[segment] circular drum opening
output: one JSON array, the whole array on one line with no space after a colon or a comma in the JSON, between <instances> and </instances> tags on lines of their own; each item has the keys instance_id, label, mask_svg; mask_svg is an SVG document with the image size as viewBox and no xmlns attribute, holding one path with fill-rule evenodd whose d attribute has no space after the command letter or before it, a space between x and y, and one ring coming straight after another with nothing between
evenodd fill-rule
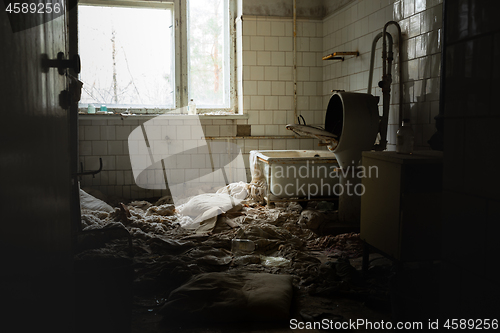
<instances>
[{"instance_id":1,"label":"circular drum opening","mask_svg":"<svg viewBox=\"0 0 500 333\"><path fill-rule=\"evenodd\" d=\"M339 94L334 94L331 98L328 105L325 118L325 130L336 135L339 141L342 133L343 125L343 103Z\"/></svg>"}]
</instances>

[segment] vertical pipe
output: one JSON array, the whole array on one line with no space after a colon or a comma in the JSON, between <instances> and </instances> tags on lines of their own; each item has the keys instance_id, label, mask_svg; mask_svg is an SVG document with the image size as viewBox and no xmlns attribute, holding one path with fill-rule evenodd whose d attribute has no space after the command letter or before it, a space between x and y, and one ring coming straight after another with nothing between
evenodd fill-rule
<instances>
[{"instance_id":1,"label":"vertical pipe","mask_svg":"<svg viewBox=\"0 0 500 333\"><path fill-rule=\"evenodd\" d=\"M297 42L296 19L296 0L293 0L293 78L294 94L293 98L294 102L294 122L296 125L298 121L297 106L297 53Z\"/></svg>"},{"instance_id":2,"label":"vertical pipe","mask_svg":"<svg viewBox=\"0 0 500 333\"><path fill-rule=\"evenodd\" d=\"M402 37L401 28L399 24L395 21L388 21L384 26L383 32L386 33L387 27L391 24L395 25L398 31L398 44L399 51L398 49L399 75L399 111L398 118L399 116L398 123L400 122L403 117L402 111L403 109L403 95L402 68L401 64L402 58ZM385 52L385 45L384 43L384 48L383 52ZM385 63L384 61L384 65L385 67ZM385 75L385 71L384 69L384 73ZM385 38L384 41L385 43Z\"/></svg>"},{"instance_id":3,"label":"vertical pipe","mask_svg":"<svg viewBox=\"0 0 500 333\"><path fill-rule=\"evenodd\" d=\"M385 73L382 77L382 81L378 84L382 83L383 95L383 112L379 127L380 139L379 144L375 150L385 150L387 143L387 126L389 110L390 100L390 65L389 63L388 75ZM382 32L376 35L372 43L372 49L369 73L369 77L367 93L371 94L373 76L374 62L375 51L378 40L384 36L384 42L386 37L389 43L389 54L392 59L392 51L393 41L392 36L386 32ZM389 82L388 87L384 85ZM385 59L382 60L385 66ZM384 67L384 74L386 69Z\"/></svg>"},{"instance_id":4,"label":"vertical pipe","mask_svg":"<svg viewBox=\"0 0 500 333\"><path fill-rule=\"evenodd\" d=\"M372 43L371 55L369 73L369 78L367 92L369 94L371 94L372 85L373 80L374 60L375 55L376 45L379 39L383 36L383 32L380 32L380 33L376 35ZM386 33L386 36L389 42L389 49L392 50L393 41L392 36L388 33Z\"/></svg>"}]
</instances>

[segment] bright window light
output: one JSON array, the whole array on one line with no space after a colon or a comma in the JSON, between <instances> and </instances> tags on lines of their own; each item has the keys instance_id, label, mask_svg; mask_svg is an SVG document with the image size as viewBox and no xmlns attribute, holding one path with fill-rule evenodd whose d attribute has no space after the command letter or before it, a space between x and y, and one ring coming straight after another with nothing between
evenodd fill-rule
<instances>
[{"instance_id":1,"label":"bright window light","mask_svg":"<svg viewBox=\"0 0 500 333\"><path fill-rule=\"evenodd\" d=\"M188 51L189 99L193 99L198 107L213 108L230 108L230 95L229 91L230 81L229 75L230 61L229 57L230 39L228 0L188 0Z\"/></svg>"},{"instance_id":2,"label":"bright window light","mask_svg":"<svg viewBox=\"0 0 500 333\"><path fill-rule=\"evenodd\" d=\"M79 49L82 65L80 79L84 84L80 105L85 108L89 103L105 104L109 107L138 107L171 109L175 108L174 36L173 29L173 14L172 7L166 6L162 8L105 6L80 4L78 9Z\"/></svg>"}]
</instances>

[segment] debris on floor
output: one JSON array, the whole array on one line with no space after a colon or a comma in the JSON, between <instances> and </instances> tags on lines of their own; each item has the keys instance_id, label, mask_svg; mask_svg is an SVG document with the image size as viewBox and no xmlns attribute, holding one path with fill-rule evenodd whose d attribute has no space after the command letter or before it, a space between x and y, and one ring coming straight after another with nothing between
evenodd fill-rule
<instances>
[{"instance_id":1,"label":"debris on floor","mask_svg":"<svg viewBox=\"0 0 500 333\"><path fill-rule=\"evenodd\" d=\"M167 319L209 322L258 321L285 320L289 318L293 291L292 282L292 277L289 275L261 273L227 273L216 272L199 274L185 284L171 292L167 302L163 305L159 311Z\"/></svg>"},{"instance_id":2,"label":"debris on floor","mask_svg":"<svg viewBox=\"0 0 500 333\"><path fill-rule=\"evenodd\" d=\"M304 208L296 202L278 202L271 208L262 205L251 197L252 186L237 182L214 193L197 195L176 207L167 196L155 202L144 200L116 204L110 211L104 202L82 191L86 202L94 202L100 205L82 204L82 228L88 230L115 227L126 229L131 236L133 249L132 267L134 272L134 305L139 313L147 314L152 313L171 318L181 318L183 314L217 321L240 318L234 311L244 311L246 315L254 315L265 320L271 319L268 312L258 312L255 307L265 298L273 296L272 289L286 295L286 300L277 298L264 303L271 307L275 304L277 308L268 309L275 319L277 313L289 315L282 307L290 306L292 287L299 307L294 313L305 318L330 317L340 321L342 317L330 304L312 309L305 300L314 297L329 299L333 297L345 297L366 302L377 300L387 301L389 297L384 281L360 276L360 258L362 254L362 243L357 233L321 236L313 231L321 224L327 223L336 217L335 205L328 203L315 203ZM123 239L91 239L98 236L86 235L84 250L76 256L82 258L103 256L130 257L127 251L127 242ZM250 311L237 302L238 297L231 299L230 295L245 294L248 303L250 288L259 296ZM205 304L202 299L207 292L216 292L214 304ZM279 288L272 288L266 282L286 280ZM151 304L146 312L141 312L142 304ZM237 248L233 240L241 240ZM191 314L182 312L190 307ZM219 297L224 304L215 302Z\"/></svg>"}]
</instances>

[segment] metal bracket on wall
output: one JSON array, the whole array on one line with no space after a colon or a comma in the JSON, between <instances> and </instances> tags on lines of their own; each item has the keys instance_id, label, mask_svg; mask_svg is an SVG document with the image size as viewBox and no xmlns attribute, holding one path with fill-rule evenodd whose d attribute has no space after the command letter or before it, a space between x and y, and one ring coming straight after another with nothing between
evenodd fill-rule
<instances>
[{"instance_id":1,"label":"metal bracket on wall","mask_svg":"<svg viewBox=\"0 0 500 333\"><path fill-rule=\"evenodd\" d=\"M82 161L80 164L81 172L79 173L73 174L74 177L77 177L87 175L92 175L94 178L94 176L102 171L103 164L102 163L102 158L99 158L99 169L94 171L83 171L83 165Z\"/></svg>"},{"instance_id":2,"label":"metal bracket on wall","mask_svg":"<svg viewBox=\"0 0 500 333\"><path fill-rule=\"evenodd\" d=\"M353 51L355 52L335 52L326 56L322 57L322 60L339 60L344 61L344 57L343 56L353 55L355 56L359 56L359 52L357 51Z\"/></svg>"}]
</instances>

